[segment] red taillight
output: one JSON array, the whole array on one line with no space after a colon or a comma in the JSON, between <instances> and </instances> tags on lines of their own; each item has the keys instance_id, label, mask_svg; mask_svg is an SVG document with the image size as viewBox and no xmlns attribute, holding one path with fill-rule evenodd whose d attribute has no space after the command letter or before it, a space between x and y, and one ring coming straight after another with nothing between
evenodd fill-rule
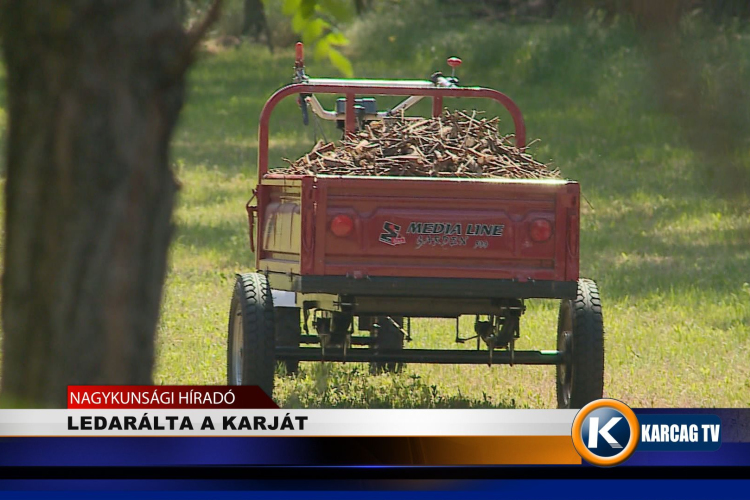
<instances>
[{"instance_id":1,"label":"red taillight","mask_svg":"<svg viewBox=\"0 0 750 500\"><path fill-rule=\"evenodd\" d=\"M340 237L344 237L350 234L354 227L354 223L351 217L344 215L338 215L333 218L330 225L330 228L334 235Z\"/></svg>"},{"instance_id":2,"label":"red taillight","mask_svg":"<svg viewBox=\"0 0 750 500\"><path fill-rule=\"evenodd\" d=\"M544 219L535 219L531 224L529 230L531 239L536 242L542 242L547 240L551 237L552 233L552 225L548 220Z\"/></svg>"}]
</instances>

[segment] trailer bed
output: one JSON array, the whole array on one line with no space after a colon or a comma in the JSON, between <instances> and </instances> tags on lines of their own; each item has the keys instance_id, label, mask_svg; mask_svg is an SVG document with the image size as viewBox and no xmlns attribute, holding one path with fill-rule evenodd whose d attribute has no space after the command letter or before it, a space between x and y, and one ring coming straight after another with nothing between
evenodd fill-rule
<instances>
[{"instance_id":1,"label":"trailer bed","mask_svg":"<svg viewBox=\"0 0 750 500\"><path fill-rule=\"evenodd\" d=\"M394 287L408 289L410 278L416 278L421 292L430 292L423 279L433 279L437 295L450 295L457 285L455 279L471 281L481 289L495 288L513 296L524 290L522 296L559 297L568 287L574 290L578 275L579 185L573 181L556 180L460 179L345 176L281 176L270 173L258 184L259 216L257 259L259 271L269 274L274 288L310 293L329 289L358 288L357 280L365 280L372 295L392 293ZM530 226L540 220L548 222L552 232L546 241L533 241ZM332 232L332 223L337 216L347 216L353 224L350 234L338 236Z\"/></svg>"}]
</instances>

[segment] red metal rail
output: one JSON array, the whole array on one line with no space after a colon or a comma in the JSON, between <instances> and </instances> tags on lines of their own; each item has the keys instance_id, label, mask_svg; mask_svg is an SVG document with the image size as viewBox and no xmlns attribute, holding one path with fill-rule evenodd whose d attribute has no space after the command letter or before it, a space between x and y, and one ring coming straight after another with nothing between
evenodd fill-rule
<instances>
[{"instance_id":1,"label":"red metal rail","mask_svg":"<svg viewBox=\"0 0 750 500\"><path fill-rule=\"evenodd\" d=\"M346 106L345 129L347 133L353 133L355 129L355 123L354 104L356 95L377 95L418 96L431 97L433 101L432 112L433 116L438 116L442 109L442 101L444 97L465 98L485 98L495 100L504 106L510 114L513 120L515 129L515 146L520 149L526 148L526 135L525 126L521 112L517 105L506 95L493 89L474 87L441 88L439 87L409 88L386 86L333 83L319 84L308 84L302 83L285 86L272 95L263 107L260 117L258 153L258 175L260 179L268 173L269 127L270 116L278 103L283 99L294 94L344 94L346 98Z\"/></svg>"}]
</instances>

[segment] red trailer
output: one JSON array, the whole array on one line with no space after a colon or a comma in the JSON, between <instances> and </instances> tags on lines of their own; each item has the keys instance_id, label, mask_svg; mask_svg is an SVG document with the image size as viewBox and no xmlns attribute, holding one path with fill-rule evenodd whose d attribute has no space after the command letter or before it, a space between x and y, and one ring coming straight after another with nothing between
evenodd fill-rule
<instances>
[{"instance_id":1,"label":"red trailer","mask_svg":"<svg viewBox=\"0 0 750 500\"><path fill-rule=\"evenodd\" d=\"M300 361L369 362L373 372L399 369L403 363L520 364L556 365L558 406L576 409L602 396L604 360L602 310L596 283L579 277L579 185L573 181L304 175L281 175L268 168L269 119L275 106L285 97L298 96L306 121L308 106L322 119L339 120L346 133L353 133L362 122L386 118L424 98L431 98L433 116L440 115L445 97L493 99L506 107L514 121L517 148L525 148L524 122L517 106L505 95L493 89L457 86L457 79L436 74L426 81L347 80L307 78L299 49L294 83L275 92L261 112L259 134L258 184L248 208L251 246L255 252L257 272L238 275L230 311L227 372L229 384L259 385L271 396L277 361L284 362L288 372L295 372ZM408 349L403 343L411 338L411 317L456 318L456 341L462 343L457 320L462 315L473 315L477 349ZM514 349L527 299L560 299L556 351L522 351ZM405 101L389 111L378 111L357 96L405 95ZM316 94L343 95L340 109L328 112L317 102Z\"/></svg>"}]
</instances>

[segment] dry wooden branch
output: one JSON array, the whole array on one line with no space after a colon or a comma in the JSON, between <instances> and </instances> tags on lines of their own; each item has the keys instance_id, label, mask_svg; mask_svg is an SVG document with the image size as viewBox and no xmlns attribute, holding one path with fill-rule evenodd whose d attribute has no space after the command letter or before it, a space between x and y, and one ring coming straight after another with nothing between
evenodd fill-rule
<instances>
[{"instance_id":1,"label":"dry wooden branch","mask_svg":"<svg viewBox=\"0 0 750 500\"><path fill-rule=\"evenodd\" d=\"M273 173L304 175L324 174L329 175L354 175L438 177L500 177L522 179L560 178L559 171L537 161L525 150L518 150L512 143L513 135L500 136L497 129L498 118L478 118L476 110L470 114L460 111L452 113L446 110L442 116L429 119L400 116L369 124L365 129L354 136L345 138L338 144L318 142L310 153L295 161L286 160L290 166Z\"/></svg>"}]
</instances>

